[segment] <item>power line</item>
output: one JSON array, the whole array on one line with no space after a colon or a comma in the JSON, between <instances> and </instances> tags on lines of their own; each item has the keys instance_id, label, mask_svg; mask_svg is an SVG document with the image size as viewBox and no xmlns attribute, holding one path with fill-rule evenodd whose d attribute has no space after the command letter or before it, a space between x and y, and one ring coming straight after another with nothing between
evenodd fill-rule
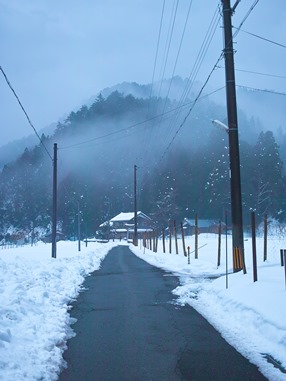
<instances>
[{"instance_id":1,"label":"power line","mask_svg":"<svg viewBox=\"0 0 286 381\"><path fill-rule=\"evenodd\" d=\"M204 60L217 28L220 20L220 1L216 7L216 8L211 21L209 25L201 46L196 58L195 62L188 78L185 86L180 98L179 103L179 107L176 107L177 111L174 115L174 121L170 120L169 126L164 133L164 139L166 142L168 141L173 129L172 126L176 124L179 118L182 107L180 107L187 98L195 81L196 78ZM217 62L223 57L220 54L220 58ZM198 98L202 98L199 94ZM159 163L164 158L162 157ZM224 85L221 89L225 87ZM144 184L147 182L145 180Z\"/></svg>"},{"instance_id":2,"label":"power line","mask_svg":"<svg viewBox=\"0 0 286 381\"><path fill-rule=\"evenodd\" d=\"M160 100L160 96L164 80L164 77L166 69L170 51L170 48L173 36L174 30L177 14L179 2L179 0L174 0L170 18L167 36L165 44L165 47L162 59L161 69L159 73L159 80L158 84L159 88L157 97L156 112L159 111L158 107ZM146 151L147 153L150 147L150 140L151 142L150 136L146 147Z\"/></svg>"},{"instance_id":3,"label":"power line","mask_svg":"<svg viewBox=\"0 0 286 381\"><path fill-rule=\"evenodd\" d=\"M268 73L265 73L253 71L248 70L240 69L235 68L235 71L243 72L253 74L265 76L271 77L275 78L286 79L286 76L276 75ZM217 68L222 69L224 69L224 66L217 66Z\"/></svg>"},{"instance_id":4,"label":"power line","mask_svg":"<svg viewBox=\"0 0 286 381\"><path fill-rule=\"evenodd\" d=\"M166 109L167 103L174 77L174 76L178 61L181 50L182 45L184 38L189 17L192 5L192 0L191 0L189 5L185 21L181 37L179 46L176 57L172 73L167 92L165 99L163 108L162 113L164 113ZM162 118L159 122L160 125L162 121Z\"/></svg>"},{"instance_id":5,"label":"power line","mask_svg":"<svg viewBox=\"0 0 286 381\"><path fill-rule=\"evenodd\" d=\"M256 6L258 4L259 0L255 0L254 2L242 20L238 28L236 28L236 32L233 34L233 38L235 38L239 32L241 28L253 10Z\"/></svg>"},{"instance_id":6,"label":"power line","mask_svg":"<svg viewBox=\"0 0 286 381\"><path fill-rule=\"evenodd\" d=\"M181 97L180 102L185 100L188 96L194 83L200 69L202 65L204 59L206 55L215 33L219 23L220 19L219 9L220 9L218 4L215 11L207 31L204 37L204 39L191 71L188 78L187 83Z\"/></svg>"},{"instance_id":7,"label":"power line","mask_svg":"<svg viewBox=\"0 0 286 381\"><path fill-rule=\"evenodd\" d=\"M183 41L185 34L186 28L188 21L191 8L192 4L192 0L191 0L189 6L183 30L179 46L173 70L171 78L169 85L168 91L166 97L166 99L164 107L163 112L165 111L167 99L169 95L172 83L177 65Z\"/></svg>"},{"instance_id":8,"label":"power line","mask_svg":"<svg viewBox=\"0 0 286 381\"><path fill-rule=\"evenodd\" d=\"M2 67L0 65L0 69L4 77L6 82L16 98L19 104L27 119L29 124L38 138L44 149L52 161L53 159L47 148L42 140L34 126L31 121L26 111L19 98L11 84L6 75Z\"/></svg>"},{"instance_id":9,"label":"power line","mask_svg":"<svg viewBox=\"0 0 286 381\"><path fill-rule=\"evenodd\" d=\"M219 13L219 4L215 11L207 31L196 59L185 86L182 93L179 101L179 105L183 104L183 103L187 98L191 90L200 69L204 60L219 23L220 16ZM168 133L169 134L165 134L167 139L167 135L170 135L172 129L171 126L177 123L179 118L181 109L178 107L178 111L175 115L174 121L170 121L170 123L167 129Z\"/></svg>"},{"instance_id":10,"label":"power line","mask_svg":"<svg viewBox=\"0 0 286 381\"><path fill-rule=\"evenodd\" d=\"M168 38L166 42L168 44L166 45L167 49L165 59L165 61L162 67L161 72L162 72L161 81L158 94L158 99L159 97L161 92L162 84L163 86L164 77L166 69L168 59L170 50L170 48L173 36L174 28L176 20L179 1L180 0L177 0L176 4L175 11L172 24L169 41L168 42ZM163 68L163 73L162 71Z\"/></svg>"},{"instance_id":11,"label":"power line","mask_svg":"<svg viewBox=\"0 0 286 381\"><path fill-rule=\"evenodd\" d=\"M248 34L257 38L273 44L274 44L283 48L286 48L286 45L282 44L266 38L253 33L249 32L245 30L240 29L240 31L244 32L244 33ZM239 29L235 27L234 27L232 28Z\"/></svg>"},{"instance_id":12,"label":"power line","mask_svg":"<svg viewBox=\"0 0 286 381\"><path fill-rule=\"evenodd\" d=\"M169 148L170 148L172 144L179 132L179 131L183 126L193 109L195 105L195 101L197 103L198 101L211 95L224 89L226 87L224 86L221 87L209 93L202 96L199 96L193 101L190 103L194 103L193 107L190 109L183 122L180 126L178 130L176 132L168 146L162 155L159 161L155 164L154 168L156 169L162 161ZM141 188L143 189L150 178L147 177L143 183L142 181ZM204 85L203 86L200 92L201 93L209 80L212 73L214 69L213 69Z\"/></svg>"},{"instance_id":13,"label":"power line","mask_svg":"<svg viewBox=\"0 0 286 381\"><path fill-rule=\"evenodd\" d=\"M184 125L187 119L191 113L200 97L209 80L211 77L211 76L215 70L218 63L221 59L223 55L223 53L221 53L221 54L217 61L212 69L203 85L200 90L192 106L189 110L184 119L176 131L167 147L162 156L158 164L161 162L167 152L170 148L174 141L176 137Z\"/></svg>"},{"instance_id":14,"label":"power line","mask_svg":"<svg viewBox=\"0 0 286 381\"><path fill-rule=\"evenodd\" d=\"M286 93L282 92L274 91L275 90L263 89L255 88L247 86L240 85L236 85L236 87L255 91L270 93L272 94L286 96Z\"/></svg>"},{"instance_id":15,"label":"power line","mask_svg":"<svg viewBox=\"0 0 286 381\"><path fill-rule=\"evenodd\" d=\"M163 3L161 17L159 31L157 43L155 58L154 66L153 70L152 79L150 95L150 99L152 96L153 89L154 83L155 73L157 64L158 54L160 41L162 28L162 24L164 15L165 5L165 0L163 0Z\"/></svg>"},{"instance_id":16,"label":"power line","mask_svg":"<svg viewBox=\"0 0 286 381\"><path fill-rule=\"evenodd\" d=\"M202 96L198 96L195 100L191 101L167 111L163 114L163 113L158 114L153 117L140 122L136 123L125 128L120 129L101 136L95 137L91 139L77 143L71 145L58 148L58 150L61 150L68 149L76 147L92 142L100 140L104 138L108 137L133 129L133 128L138 126L149 122L166 115L174 112L178 110L179 109L189 106L189 105L194 103L215 93L225 88L225 86L223 86L209 93ZM202 90L200 93L201 94Z\"/></svg>"}]
</instances>

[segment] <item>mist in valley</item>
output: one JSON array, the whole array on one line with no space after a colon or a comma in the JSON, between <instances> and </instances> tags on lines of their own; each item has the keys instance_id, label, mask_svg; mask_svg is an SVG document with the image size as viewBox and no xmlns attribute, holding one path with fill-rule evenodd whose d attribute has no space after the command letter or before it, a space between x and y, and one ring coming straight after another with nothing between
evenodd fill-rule
<instances>
[{"instance_id":1,"label":"mist in valley","mask_svg":"<svg viewBox=\"0 0 286 381\"><path fill-rule=\"evenodd\" d=\"M75 234L78 209L80 207L85 234L92 235L101 223L121 212L133 211L134 164L137 166L138 209L152 216L158 226L167 224L170 219L182 219L198 213L201 218L223 218L225 210L230 210L228 139L227 133L216 128L212 123L213 118L227 123L225 105L214 102L211 96L203 95L194 106L195 95L190 94L183 104L178 97L184 87L185 82L177 77L174 81L175 85L169 99L150 96L151 90L150 85L124 84L117 87L127 93L120 92L113 87L113 92L103 91L106 95L98 94L93 103L81 107L76 111L72 111L65 120L57 123L55 130L51 135L42 135L43 142L52 155L54 142L58 147L58 207L59 227L70 236ZM49 230L51 217L52 161L40 143L34 147L26 149L18 158L4 166L0 179L1 195L2 230L11 225L26 229L39 225ZM278 201L284 188L283 167L280 157L275 158L275 136L269 155L274 155L273 159L280 163L275 181L279 183L274 191L272 185L267 185L267 201L262 205L258 195L265 181L256 171L261 154L255 153L260 135L265 129L261 119L255 116L251 117L239 108L239 125L242 173L242 189L244 193L244 212L247 218L250 208L257 209L259 216L268 211L283 219L282 209L271 201L275 196ZM171 87L165 82L165 90ZM137 98L139 92L142 96Z\"/></svg>"}]
</instances>

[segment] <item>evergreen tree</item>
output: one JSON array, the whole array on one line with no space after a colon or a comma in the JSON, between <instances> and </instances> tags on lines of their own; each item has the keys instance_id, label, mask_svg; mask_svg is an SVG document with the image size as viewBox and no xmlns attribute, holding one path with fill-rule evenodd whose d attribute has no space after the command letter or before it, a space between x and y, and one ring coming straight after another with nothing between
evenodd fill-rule
<instances>
[{"instance_id":1,"label":"evergreen tree","mask_svg":"<svg viewBox=\"0 0 286 381\"><path fill-rule=\"evenodd\" d=\"M272 215L278 217L281 207L285 203L282 199L285 186L285 181L283 177L283 165L279 153L279 148L276 142L272 131L268 131L266 132L261 132L258 138L258 140L254 148L254 161L255 165L254 172L254 179L256 199L256 203L253 207L256 209L258 216L262 217L265 212Z\"/></svg>"}]
</instances>

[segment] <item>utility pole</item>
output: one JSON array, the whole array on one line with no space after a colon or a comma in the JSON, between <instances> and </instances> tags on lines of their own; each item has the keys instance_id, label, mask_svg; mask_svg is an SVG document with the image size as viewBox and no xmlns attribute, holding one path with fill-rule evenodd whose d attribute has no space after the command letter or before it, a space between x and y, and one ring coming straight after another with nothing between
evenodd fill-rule
<instances>
[{"instance_id":1,"label":"utility pole","mask_svg":"<svg viewBox=\"0 0 286 381\"><path fill-rule=\"evenodd\" d=\"M229 149L230 165L231 200L232 222L233 257L234 271L240 271L242 268L246 274L244 256L243 228L242 209L241 184L240 165L238 131L237 115L236 94L235 82L234 59L233 41L232 34L232 21L231 21L233 10L230 4L230 0L221 0L223 9L224 35L224 47L225 67L226 89L227 108L228 120Z\"/></svg>"},{"instance_id":2,"label":"utility pole","mask_svg":"<svg viewBox=\"0 0 286 381\"><path fill-rule=\"evenodd\" d=\"M78 250L80 253L81 249L81 223L80 218L81 220L80 213L80 205L79 201L77 202L78 206L78 214L77 212L78 216Z\"/></svg>"},{"instance_id":3,"label":"utility pole","mask_svg":"<svg viewBox=\"0 0 286 381\"><path fill-rule=\"evenodd\" d=\"M138 246L138 240L137 223L137 182L136 177L137 167L138 166L134 165L134 233L133 242L134 246Z\"/></svg>"},{"instance_id":4,"label":"utility pole","mask_svg":"<svg viewBox=\"0 0 286 381\"><path fill-rule=\"evenodd\" d=\"M55 142L54 146L53 167L53 197L52 218L52 258L56 258L56 237L57 217L57 145Z\"/></svg>"}]
</instances>

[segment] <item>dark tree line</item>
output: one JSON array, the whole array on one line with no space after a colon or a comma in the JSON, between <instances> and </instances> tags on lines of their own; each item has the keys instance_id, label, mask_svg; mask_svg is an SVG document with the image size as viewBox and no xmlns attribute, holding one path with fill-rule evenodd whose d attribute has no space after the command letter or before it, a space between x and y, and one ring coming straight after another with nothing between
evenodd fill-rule
<instances>
[{"instance_id":1,"label":"dark tree line","mask_svg":"<svg viewBox=\"0 0 286 381\"><path fill-rule=\"evenodd\" d=\"M120 212L133 210L133 165L142 157L142 166L148 166L148 172L138 169L138 177L142 176L142 187L140 188L139 207L143 212L151 215L160 224L167 224L169 219L191 217L197 212L201 218L222 218L225 210L230 210L230 201L228 139L227 134L212 127L210 120L217 117L223 120L225 111L207 99L199 104L187 122L182 131L162 160L160 160L168 142L167 136L172 136L170 118L164 118L157 123L152 119L166 101L161 99L140 99L115 92L105 99L100 95L90 107L84 106L76 112L71 112L65 121L58 124L54 135L48 137L42 136L42 140L52 153L53 142L59 143L59 164L58 209L59 225L65 234L75 236L78 207L80 207L83 234L93 235L99 224ZM14 162L5 164L0 175L0 220L2 235L11 225L20 229L29 230L31 226L40 226L48 230L51 219L52 163L40 143L32 149L27 149ZM256 210L259 219L266 213L282 220L286 219L285 193L286 183L278 146L271 131L257 133L260 123L248 119L241 113L240 120L240 146L243 200L243 212L246 217L251 210ZM167 111L178 106L176 102L168 100L166 106ZM86 144L77 144L89 140Z\"/></svg>"}]
</instances>

